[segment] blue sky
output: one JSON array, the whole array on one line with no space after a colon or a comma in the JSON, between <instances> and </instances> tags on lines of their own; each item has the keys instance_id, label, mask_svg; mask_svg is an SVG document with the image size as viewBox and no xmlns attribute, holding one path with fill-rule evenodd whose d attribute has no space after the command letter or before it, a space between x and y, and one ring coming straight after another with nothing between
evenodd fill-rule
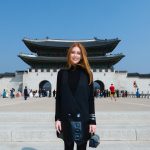
<instances>
[{"instance_id":1,"label":"blue sky","mask_svg":"<svg viewBox=\"0 0 150 150\"><path fill-rule=\"evenodd\" d=\"M48 36L49 38L70 39L90 39L94 37L102 39L110 39L119 37L118 38L122 40L113 52L113 54L122 53L126 55L118 64L114 66L116 70L125 70L129 72L150 73L149 64L150 66L150 0L12 0L0 0L0 73L9 72L13 72L17 70L24 70L30 67L22 61L17 55L21 52L27 53L31 53L26 47L22 41L23 37L33 38L37 38L42 39Z\"/></svg>"}]
</instances>

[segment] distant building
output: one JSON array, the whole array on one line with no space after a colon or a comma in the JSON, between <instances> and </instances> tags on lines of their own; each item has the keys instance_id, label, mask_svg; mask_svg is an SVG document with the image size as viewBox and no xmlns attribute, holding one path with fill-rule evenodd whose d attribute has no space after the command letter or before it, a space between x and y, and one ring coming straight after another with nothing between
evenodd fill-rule
<instances>
[{"instance_id":1,"label":"distant building","mask_svg":"<svg viewBox=\"0 0 150 150\"><path fill-rule=\"evenodd\" d=\"M95 88L99 88L100 90L109 89L110 84L113 83L117 89L122 90L126 90L131 93L135 93L137 87L142 91L146 93L150 92L150 74L127 73L127 71L114 71L114 65L120 61L124 56L122 53L118 54L111 54L120 41L119 39L109 39L101 40L97 38L92 39L88 40L70 40L48 39L48 38L41 40L37 39L33 40L25 38L23 40L24 44L28 47L32 54L24 54L22 53L18 55L22 60L31 67L26 71L17 71L14 73L8 73L0 74L0 90L1 92L4 88L10 90L12 87L16 89L21 91L26 85L29 89L36 90L43 89L48 90L52 92L56 87L56 83L57 73L59 69L66 66L66 58L67 50L74 42L78 42L83 44L87 50L88 58L90 64L93 72ZM134 85L135 81L137 86L136 89Z\"/></svg>"}]
</instances>

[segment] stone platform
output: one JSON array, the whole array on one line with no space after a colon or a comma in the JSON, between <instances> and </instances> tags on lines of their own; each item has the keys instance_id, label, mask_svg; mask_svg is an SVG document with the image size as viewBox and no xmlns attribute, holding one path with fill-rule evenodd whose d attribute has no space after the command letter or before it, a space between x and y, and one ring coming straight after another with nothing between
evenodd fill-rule
<instances>
[{"instance_id":1,"label":"stone platform","mask_svg":"<svg viewBox=\"0 0 150 150\"><path fill-rule=\"evenodd\" d=\"M63 142L59 139L57 139L55 133L54 120L55 102L55 98L34 98L24 101L23 98L10 99L6 99L0 98L0 150L56 150L63 150ZM96 149L109 150L150 150L150 99L123 98L119 98L116 102L111 100L110 98L102 99L97 98L95 101L96 108L97 126L97 134L99 134L101 138L101 145ZM87 148L89 150L92 148Z\"/></svg>"}]
</instances>

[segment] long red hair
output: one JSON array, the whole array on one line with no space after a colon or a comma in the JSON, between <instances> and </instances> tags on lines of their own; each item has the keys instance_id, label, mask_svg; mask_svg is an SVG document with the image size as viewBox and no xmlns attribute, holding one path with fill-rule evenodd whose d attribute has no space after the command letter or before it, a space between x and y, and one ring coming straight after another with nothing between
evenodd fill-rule
<instances>
[{"instance_id":1,"label":"long red hair","mask_svg":"<svg viewBox=\"0 0 150 150\"><path fill-rule=\"evenodd\" d=\"M71 52L74 47L79 47L79 48L81 51L81 59L79 63L77 65L81 66L87 73L89 77L89 83L90 85L93 81L93 75L91 71L91 68L88 61L87 57L87 53L85 47L80 43L74 43L74 45L73 43L69 49L68 48L67 57L67 62L68 68L71 68L73 65L71 61L70 56Z\"/></svg>"}]
</instances>

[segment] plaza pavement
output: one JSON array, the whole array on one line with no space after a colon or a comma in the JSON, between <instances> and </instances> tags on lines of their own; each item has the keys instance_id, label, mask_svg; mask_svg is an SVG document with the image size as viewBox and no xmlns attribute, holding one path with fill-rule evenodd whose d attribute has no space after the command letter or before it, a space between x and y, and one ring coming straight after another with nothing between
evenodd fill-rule
<instances>
[{"instance_id":1,"label":"plaza pavement","mask_svg":"<svg viewBox=\"0 0 150 150\"><path fill-rule=\"evenodd\" d=\"M0 112L40 112L54 112L55 110L55 98L43 97L45 98L29 98L26 100L23 99L23 97L18 97L20 98L9 99L11 98L0 98ZM95 102L96 112L111 111L115 112L119 111L150 111L150 99L142 98L117 98L116 97L117 101L112 100L109 98L95 98Z\"/></svg>"},{"instance_id":2,"label":"plaza pavement","mask_svg":"<svg viewBox=\"0 0 150 150\"><path fill-rule=\"evenodd\" d=\"M59 150L63 150L63 142L59 139L57 139L55 133L54 120L55 102L55 98L30 98L25 101L22 97L13 99L7 98L6 99L0 98L0 150ZM101 145L96 149L101 150L150 150L150 99L142 98L119 98L116 102L108 98L96 98L95 100L97 123L97 134L99 134L101 138ZM87 148L89 150L92 148Z\"/></svg>"}]
</instances>

